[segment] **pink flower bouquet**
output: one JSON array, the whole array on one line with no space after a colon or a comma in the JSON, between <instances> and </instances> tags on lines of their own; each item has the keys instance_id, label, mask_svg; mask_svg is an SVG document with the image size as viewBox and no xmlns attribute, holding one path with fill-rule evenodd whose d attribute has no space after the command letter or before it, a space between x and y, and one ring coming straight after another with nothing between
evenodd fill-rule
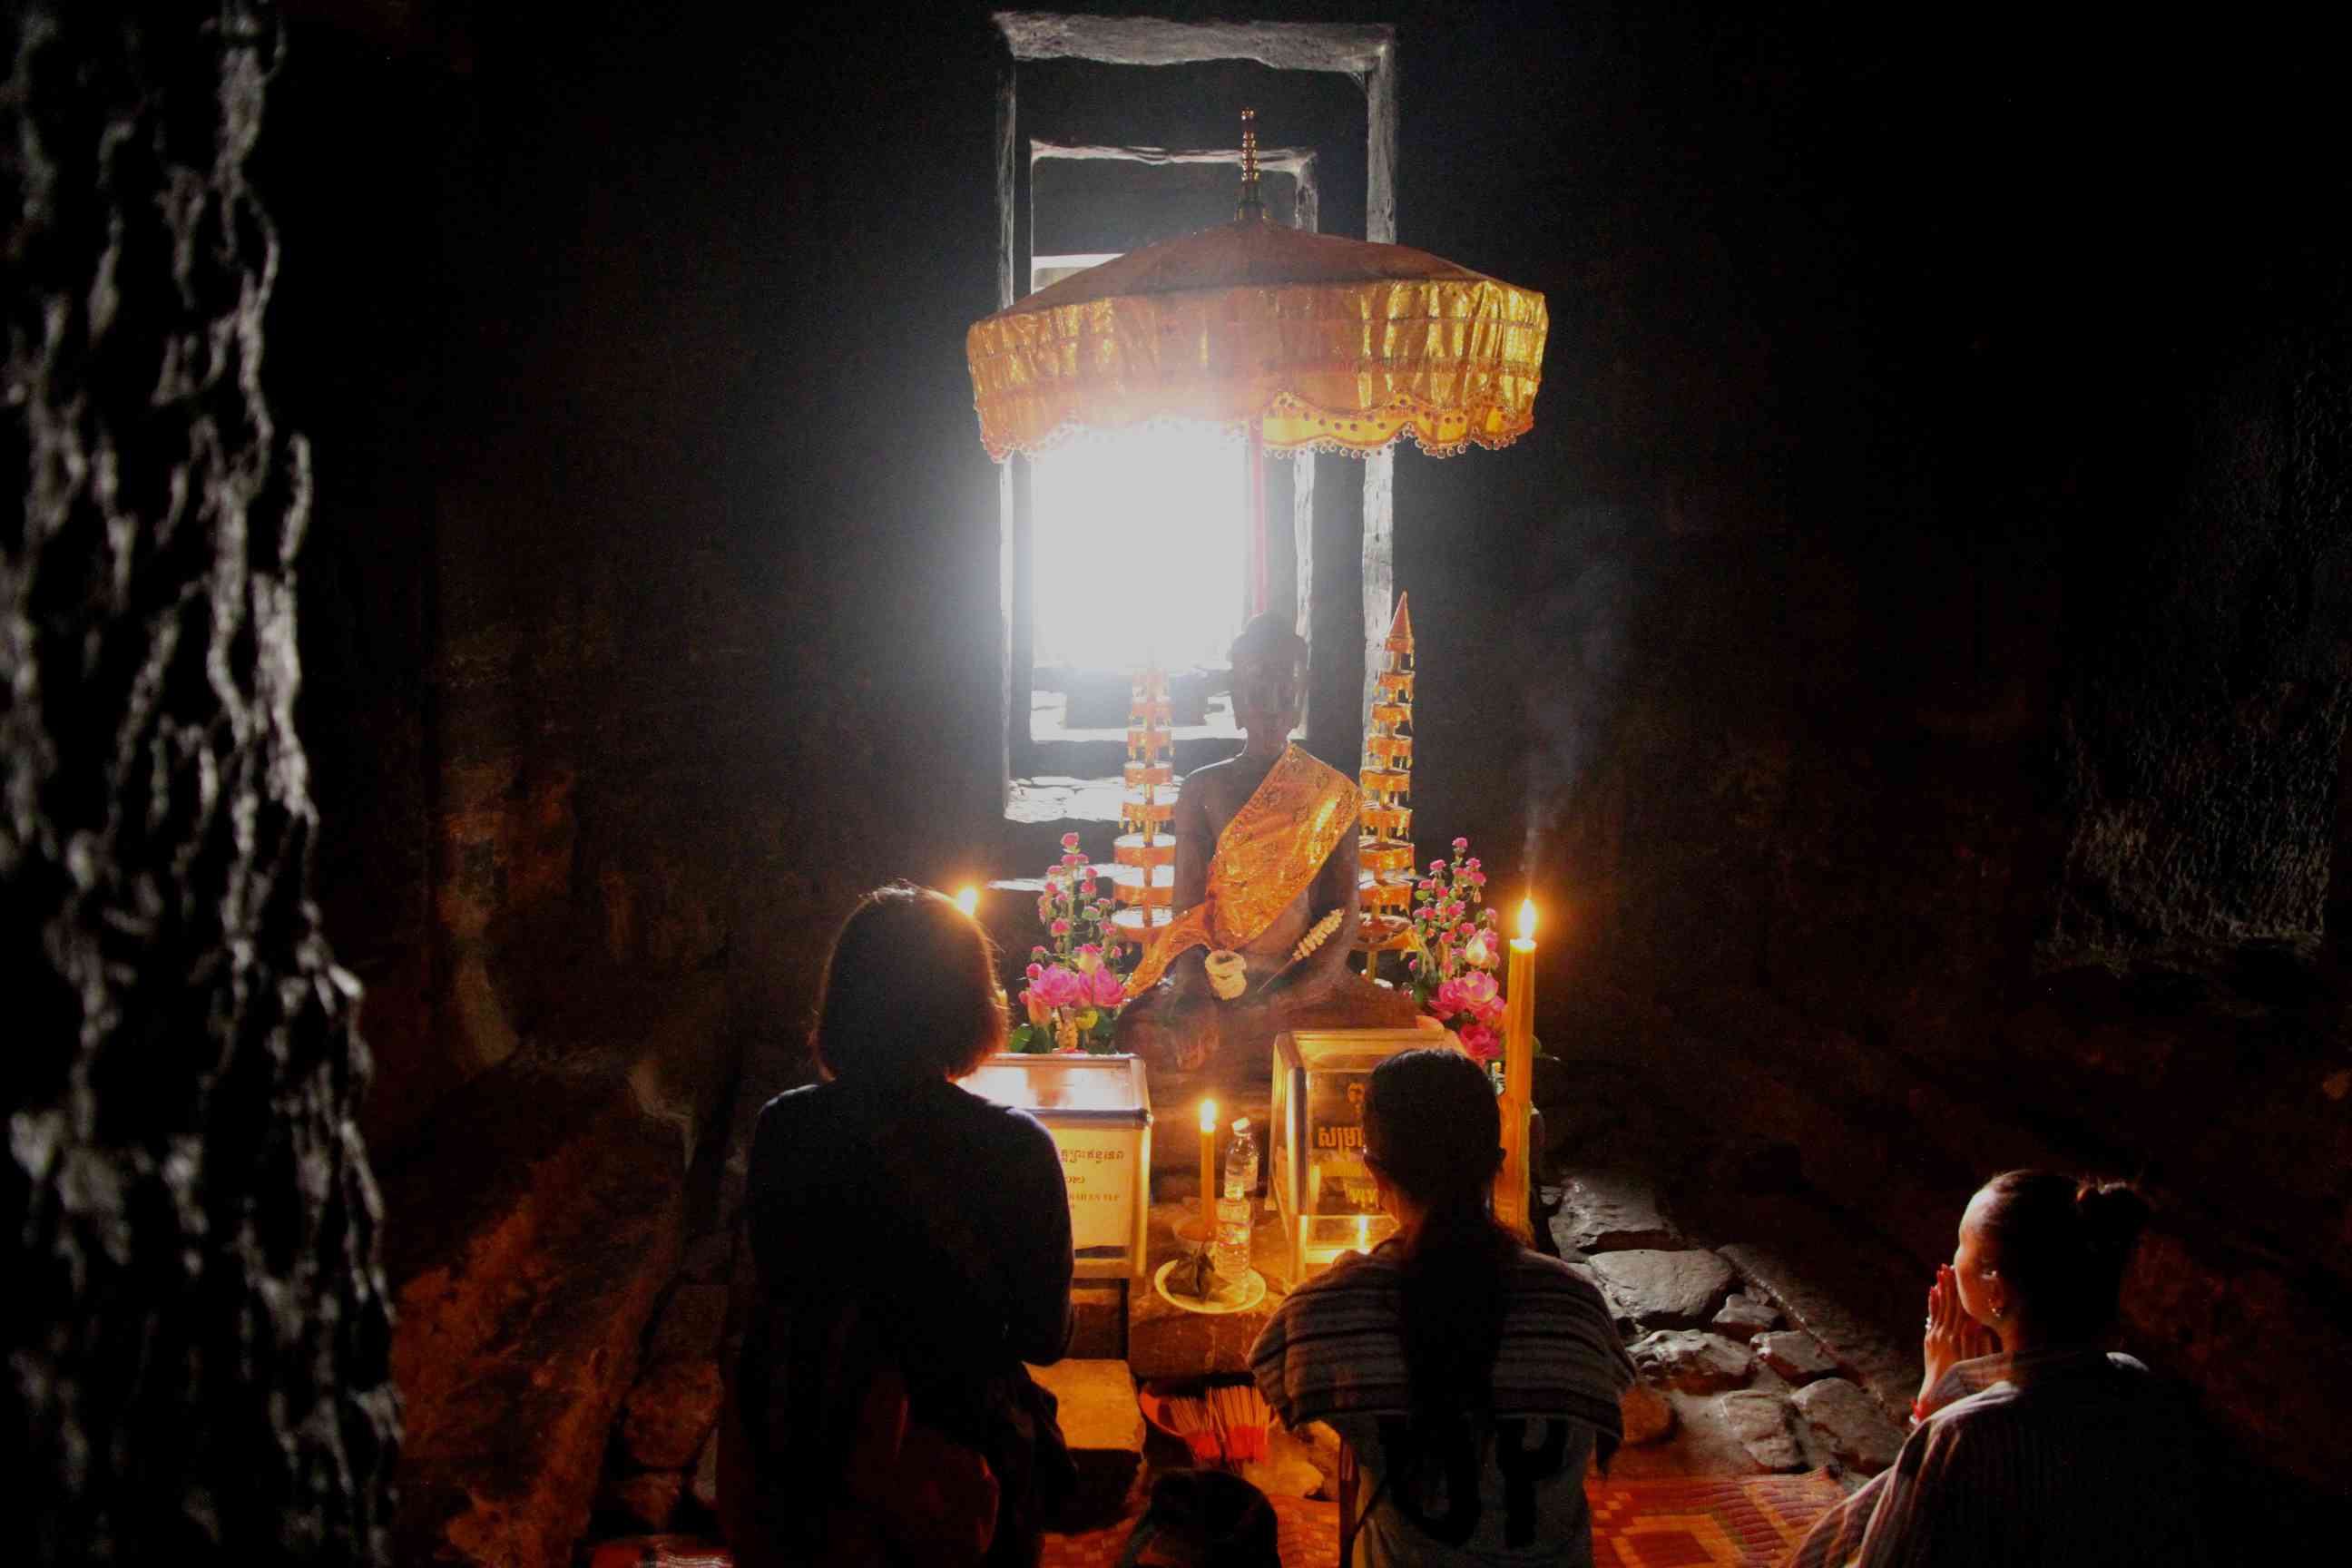
<instances>
[{"instance_id":1,"label":"pink flower bouquet","mask_svg":"<svg viewBox=\"0 0 2352 1568\"><path fill-rule=\"evenodd\" d=\"M1116 966L1123 956L1130 968L1135 953L1114 940L1111 924L1114 906L1080 847L1077 833L1063 835L1059 858L1045 871L1036 912L1049 942L1033 947L1024 973L1025 984L1017 1000L1025 1019L1012 1029L1007 1048L1023 1052L1081 1051L1100 1055L1112 1049L1113 1021L1125 1004L1124 978Z\"/></svg>"},{"instance_id":2,"label":"pink flower bouquet","mask_svg":"<svg viewBox=\"0 0 2352 1568\"><path fill-rule=\"evenodd\" d=\"M1467 839L1455 838L1451 859L1432 860L1427 872L1416 883L1406 962L1412 993L1422 1008L1454 1033L1469 1054L1494 1068L1501 1051L1500 1026L1506 1008L1495 971L1500 964L1503 945L1495 911L1482 907L1486 877L1479 859L1467 854Z\"/></svg>"}]
</instances>

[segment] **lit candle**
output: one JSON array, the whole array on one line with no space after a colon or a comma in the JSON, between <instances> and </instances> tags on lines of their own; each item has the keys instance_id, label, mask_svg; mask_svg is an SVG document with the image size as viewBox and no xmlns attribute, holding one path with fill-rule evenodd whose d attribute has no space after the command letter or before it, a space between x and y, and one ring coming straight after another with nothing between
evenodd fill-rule
<instances>
[{"instance_id":1,"label":"lit candle","mask_svg":"<svg viewBox=\"0 0 2352 1568\"><path fill-rule=\"evenodd\" d=\"M1528 1121L1531 1110L1534 1003L1535 910L1530 898L1521 904L1518 935L1508 943L1504 1052L1504 1088L1500 1104L1506 1159L1498 1177L1496 1209L1498 1219L1524 1232L1528 1227L1526 1209Z\"/></svg>"},{"instance_id":2,"label":"lit candle","mask_svg":"<svg viewBox=\"0 0 2352 1568\"><path fill-rule=\"evenodd\" d=\"M1203 1099L1200 1110L1201 1151L1201 1222L1202 1237L1213 1237L1215 1190L1213 1183L1218 1107L1214 1100Z\"/></svg>"},{"instance_id":3,"label":"lit candle","mask_svg":"<svg viewBox=\"0 0 2352 1568\"><path fill-rule=\"evenodd\" d=\"M968 918L975 914L979 892L976 887L965 884L955 896L955 902Z\"/></svg>"}]
</instances>

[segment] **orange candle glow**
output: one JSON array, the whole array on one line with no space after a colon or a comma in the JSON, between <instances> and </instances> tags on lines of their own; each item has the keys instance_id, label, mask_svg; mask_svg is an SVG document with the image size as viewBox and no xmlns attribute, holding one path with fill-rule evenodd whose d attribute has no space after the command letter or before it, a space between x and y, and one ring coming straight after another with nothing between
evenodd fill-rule
<instances>
[{"instance_id":1,"label":"orange candle glow","mask_svg":"<svg viewBox=\"0 0 2352 1568\"><path fill-rule=\"evenodd\" d=\"M967 884L959 890L955 897L955 902L968 918L975 914L979 892L976 887Z\"/></svg>"},{"instance_id":2,"label":"orange candle glow","mask_svg":"<svg viewBox=\"0 0 2352 1568\"><path fill-rule=\"evenodd\" d=\"M1201 1222L1204 1238L1214 1235L1214 1164L1218 1108L1215 1100L1204 1098L1200 1110L1201 1152Z\"/></svg>"},{"instance_id":3,"label":"orange candle glow","mask_svg":"<svg viewBox=\"0 0 2352 1568\"><path fill-rule=\"evenodd\" d=\"M1525 1233L1529 1228L1526 1206L1528 1163L1528 1123L1532 1107L1532 1077L1536 910L1531 899L1526 899L1519 909L1519 934L1508 943L1504 1050L1504 1085L1499 1108L1502 1113L1505 1159L1497 1178L1495 1208L1497 1219Z\"/></svg>"}]
</instances>

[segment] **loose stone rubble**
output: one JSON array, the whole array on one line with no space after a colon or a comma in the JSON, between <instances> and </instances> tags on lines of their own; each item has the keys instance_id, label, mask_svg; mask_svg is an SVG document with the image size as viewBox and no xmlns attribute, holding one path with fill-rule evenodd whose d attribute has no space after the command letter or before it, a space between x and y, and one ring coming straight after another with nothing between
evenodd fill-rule
<instances>
[{"instance_id":1,"label":"loose stone rubble","mask_svg":"<svg viewBox=\"0 0 2352 1568\"><path fill-rule=\"evenodd\" d=\"M1591 1265L1616 1316L1646 1329L1696 1328L1707 1323L1734 1284L1736 1277L1729 1264L1710 1251L1640 1249L1601 1254L1592 1258Z\"/></svg>"},{"instance_id":2,"label":"loose stone rubble","mask_svg":"<svg viewBox=\"0 0 2352 1568\"><path fill-rule=\"evenodd\" d=\"M1632 1356L1646 1379L1687 1393L1710 1393L1743 1386L1755 1376L1755 1357L1748 1348L1716 1335L1692 1331L1662 1331L1651 1333L1630 1348Z\"/></svg>"}]
</instances>

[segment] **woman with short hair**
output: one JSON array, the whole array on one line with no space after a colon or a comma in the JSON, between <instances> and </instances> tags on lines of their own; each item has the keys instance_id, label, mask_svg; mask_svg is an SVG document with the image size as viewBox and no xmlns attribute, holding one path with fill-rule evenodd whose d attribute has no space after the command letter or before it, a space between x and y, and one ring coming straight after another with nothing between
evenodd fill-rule
<instances>
[{"instance_id":1,"label":"woman with short hair","mask_svg":"<svg viewBox=\"0 0 2352 1568\"><path fill-rule=\"evenodd\" d=\"M1496 1098L1486 1072L1455 1049L1402 1051L1370 1074L1363 1106L1364 1159L1399 1232L1370 1255L1349 1255L1291 1293L1251 1351L1250 1368L1269 1405L1291 1426L1323 1419L1356 1451L1364 1492L1351 1560L1358 1568L1408 1564L1591 1564L1593 1554L1583 1480L1591 1458L1605 1465L1622 1438L1619 1399L1634 1374L1599 1289L1563 1263L1524 1247L1490 1215L1488 1200L1502 1155Z\"/></svg>"},{"instance_id":2,"label":"woman with short hair","mask_svg":"<svg viewBox=\"0 0 2352 1568\"><path fill-rule=\"evenodd\" d=\"M1914 1429L1895 1465L1822 1519L1790 1559L1791 1568L2052 1564L2052 1568L2163 1568L2208 1563L2194 1431L2185 1405L2138 1360L2101 1348L2116 1315L2123 1279L2150 1208L2130 1184L2017 1169L1993 1177L1972 1197L1961 1220L1954 1256L1929 1288L1923 1337L1925 1376L1912 1412Z\"/></svg>"},{"instance_id":3,"label":"woman with short hair","mask_svg":"<svg viewBox=\"0 0 2352 1568\"><path fill-rule=\"evenodd\" d=\"M825 1080L782 1094L761 1111L751 1154L744 1218L760 1288L729 1390L721 1512L739 1561L752 1568L772 1564L1022 1564L1036 1561L1043 1510L1070 1474L1050 1394L1034 1385L1023 1364L1059 1360L1071 1332L1072 1238L1060 1158L1049 1132L1028 1113L982 1100L954 1083L1004 1043L1008 1019L992 944L975 921L938 892L898 884L866 895L840 929L826 967L813 1047Z\"/></svg>"}]
</instances>

